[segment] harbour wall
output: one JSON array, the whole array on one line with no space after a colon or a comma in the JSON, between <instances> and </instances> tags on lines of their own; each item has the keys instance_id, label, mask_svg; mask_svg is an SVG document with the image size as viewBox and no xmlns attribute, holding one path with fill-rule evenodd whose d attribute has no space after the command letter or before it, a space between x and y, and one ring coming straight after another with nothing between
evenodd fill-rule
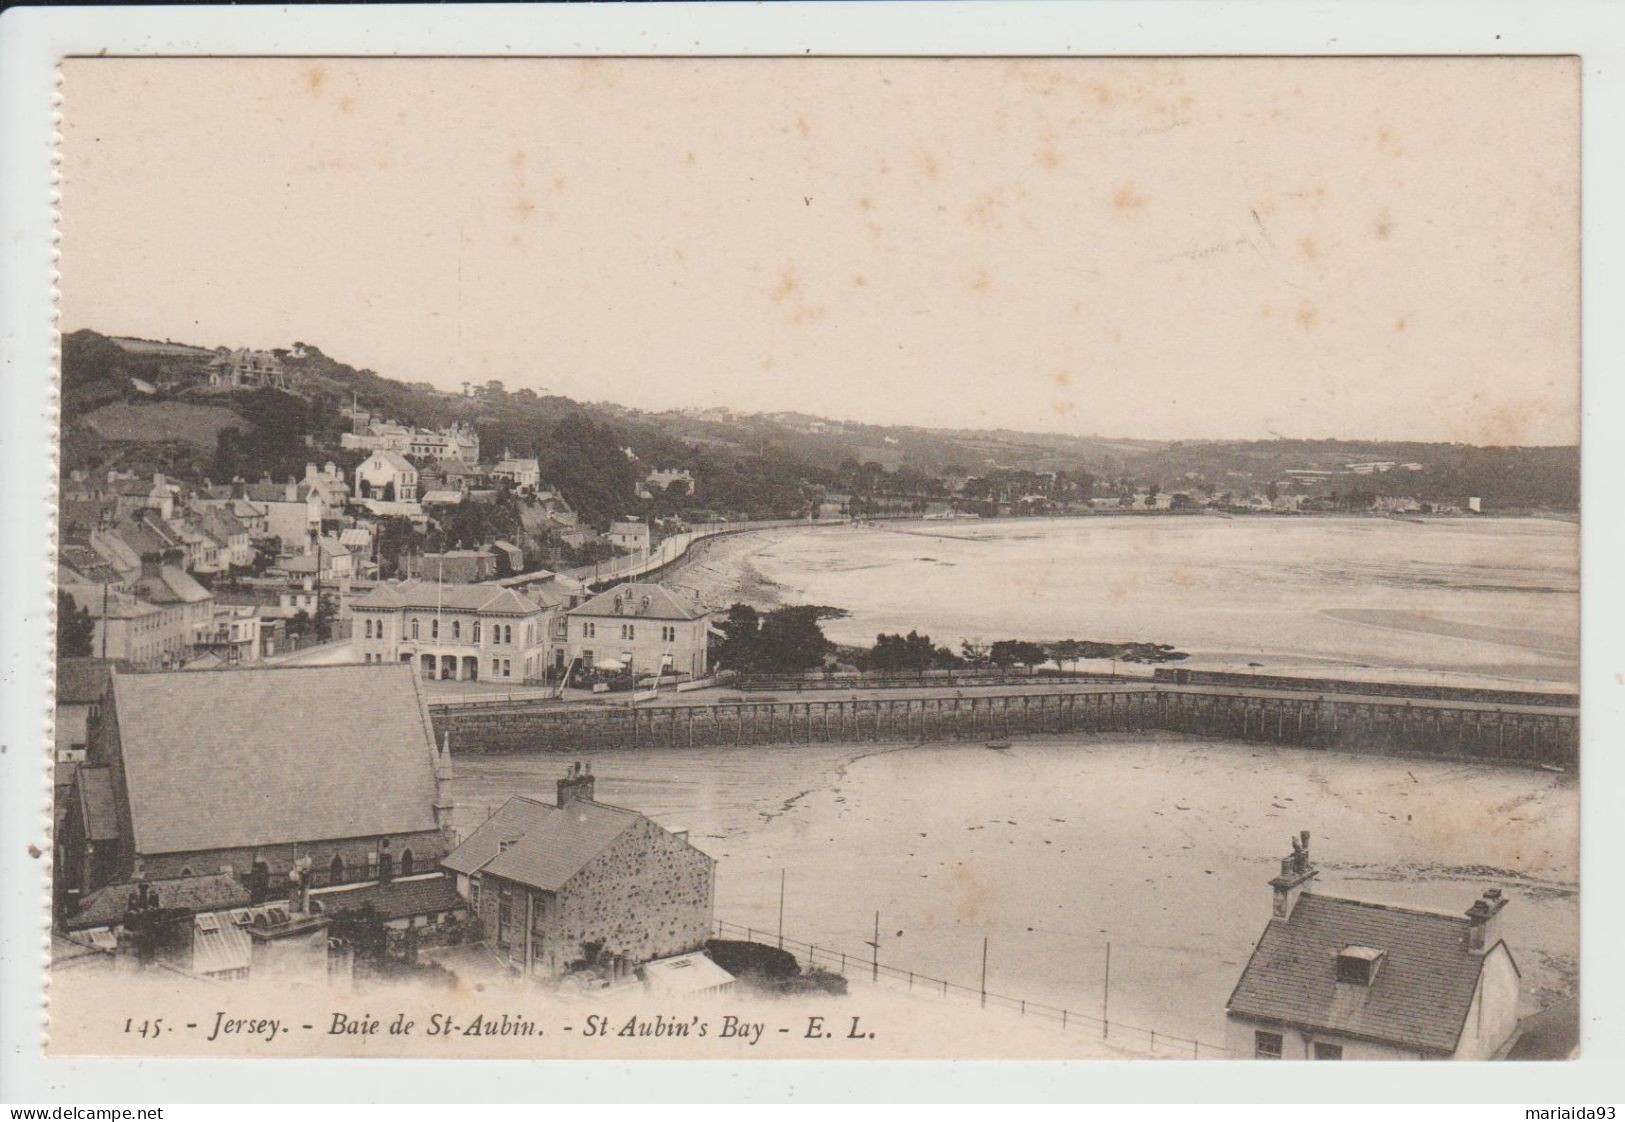
<instances>
[{"instance_id":1,"label":"harbour wall","mask_svg":"<svg viewBox=\"0 0 1625 1122\"><path fill-rule=\"evenodd\" d=\"M1351 695L1316 695L1170 684L1062 692L1053 689L992 696L775 700L582 709L518 704L490 709L431 707L438 739L449 733L454 753L568 752L638 748L681 749L722 745L794 745L804 743L1001 741L1016 736L1152 731L1350 752L1452 758L1573 769L1578 763L1578 709L1561 707Z\"/></svg>"}]
</instances>

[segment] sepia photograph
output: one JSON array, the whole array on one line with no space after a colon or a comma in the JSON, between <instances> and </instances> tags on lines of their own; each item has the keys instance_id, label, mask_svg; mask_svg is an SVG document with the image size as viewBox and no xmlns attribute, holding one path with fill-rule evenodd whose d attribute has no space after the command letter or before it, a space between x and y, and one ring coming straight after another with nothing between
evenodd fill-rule
<instances>
[{"instance_id":1,"label":"sepia photograph","mask_svg":"<svg viewBox=\"0 0 1625 1122\"><path fill-rule=\"evenodd\" d=\"M47 1055L62 1057L1292 1061L1569 1061L1580 1055L1581 59L1571 55L1419 57L107 57L63 59L57 93L59 392L56 480Z\"/></svg>"}]
</instances>

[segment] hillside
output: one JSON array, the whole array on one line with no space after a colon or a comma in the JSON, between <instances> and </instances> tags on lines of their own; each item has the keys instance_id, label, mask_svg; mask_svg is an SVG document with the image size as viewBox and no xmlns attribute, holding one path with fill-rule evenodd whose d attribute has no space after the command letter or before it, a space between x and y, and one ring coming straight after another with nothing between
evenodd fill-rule
<instances>
[{"instance_id":1,"label":"hillside","mask_svg":"<svg viewBox=\"0 0 1625 1122\"><path fill-rule=\"evenodd\" d=\"M1016 495L1042 488L1041 473L1058 473L1073 498L1146 490L1244 497L1267 489L1316 495L1405 495L1422 501L1461 504L1468 495L1482 497L1485 509L1576 510L1579 492L1578 448L1505 448L1371 441L1164 442L990 430L956 430L874 425L795 413L737 414L725 409L649 412L609 403L583 403L489 383L460 394L403 382L340 361L301 341L277 353L297 392L210 388L205 370L217 351L186 343L112 338L81 330L63 340L63 469L165 470L184 479L287 478L311 459L333 459L349 469L362 457L339 448L352 402L380 417L427 428L462 422L475 427L488 460L504 453L539 457L545 477L595 526L632 512L694 516L799 516L824 491L919 499L945 497L972 477L1000 482L976 493ZM697 477L697 498L666 496L642 505L634 496L641 477L656 466L689 469Z\"/></svg>"}]
</instances>

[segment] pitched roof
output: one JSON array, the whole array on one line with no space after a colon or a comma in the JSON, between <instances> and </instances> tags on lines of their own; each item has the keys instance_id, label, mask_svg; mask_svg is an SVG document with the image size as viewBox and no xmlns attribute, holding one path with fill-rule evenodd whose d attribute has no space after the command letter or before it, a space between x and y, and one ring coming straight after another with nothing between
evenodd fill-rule
<instances>
[{"instance_id":1,"label":"pitched roof","mask_svg":"<svg viewBox=\"0 0 1625 1122\"><path fill-rule=\"evenodd\" d=\"M117 839L119 833L116 796L110 768L83 766L76 771L74 779L87 836L91 842Z\"/></svg>"},{"instance_id":2,"label":"pitched roof","mask_svg":"<svg viewBox=\"0 0 1625 1122\"><path fill-rule=\"evenodd\" d=\"M1485 959L1467 950L1468 919L1458 916L1306 893L1297 900L1289 919L1271 919L1230 999L1228 1008L1231 1014L1307 1027L1437 1053L1454 1052ZM1374 981L1366 987L1336 981L1336 956L1350 945L1385 951Z\"/></svg>"},{"instance_id":3,"label":"pitched roof","mask_svg":"<svg viewBox=\"0 0 1625 1122\"><path fill-rule=\"evenodd\" d=\"M583 867L643 817L635 812L578 798L563 808L515 795L441 864L463 874L478 871L544 890L557 891Z\"/></svg>"},{"instance_id":4,"label":"pitched roof","mask_svg":"<svg viewBox=\"0 0 1625 1122\"><path fill-rule=\"evenodd\" d=\"M56 704L95 704L104 699L110 689L112 661L95 658L81 657L75 658L63 657L56 661Z\"/></svg>"},{"instance_id":5,"label":"pitched roof","mask_svg":"<svg viewBox=\"0 0 1625 1122\"><path fill-rule=\"evenodd\" d=\"M335 915L343 911L358 910L370 904L384 920L388 920L452 910L464 906L451 877L437 872L429 875L395 879L387 883L371 883L350 887L339 887L312 893L312 908L318 907L322 914Z\"/></svg>"},{"instance_id":6,"label":"pitched roof","mask_svg":"<svg viewBox=\"0 0 1625 1122\"><path fill-rule=\"evenodd\" d=\"M212 599L212 594L187 573L176 567L164 564L156 576L143 578L139 583L139 587L145 597L155 603L199 603Z\"/></svg>"},{"instance_id":7,"label":"pitched roof","mask_svg":"<svg viewBox=\"0 0 1625 1122\"><path fill-rule=\"evenodd\" d=\"M691 620L707 617L710 613L698 603L662 584L630 582L606 590L572 610L571 614L583 616ZM616 599L621 599L623 611L616 611ZM645 596L649 602L647 607L642 606Z\"/></svg>"},{"instance_id":8,"label":"pitched roof","mask_svg":"<svg viewBox=\"0 0 1625 1122\"><path fill-rule=\"evenodd\" d=\"M250 893L233 875L218 873L142 881L158 895L160 906L186 909L195 913L245 906L250 902ZM139 889L137 883L125 882L107 885L85 895L77 912L64 922L69 930L101 926L115 926L121 923L128 908L129 897Z\"/></svg>"},{"instance_id":9,"label":"pitched roof","mask_svg":"<svg viewBox=\"0 0 1625 1122\"><path fill-rule=\"evenodd\" d=\"M416 473L417 469L406 457L392 450L383 449L375 451L368 459L381 461L387 467L397 472Z\"/></svg>"},{"instance_id":10,"label":"pitched roof","mask_svg":"<svg viewBox=\"0 0 1625 1122\"><path fill-rule=\"evenodd\" d=\"M136 852L151 854L435 830L434 740L428 712L413 669L402 664L360 665L353 664L113 675L113 688Z\"/></svg>"},{"instance_id":11,"label":"pitched roof","mask_svg":"<svg viewBox=\"0 0 1625 1122\"><path fill-rule=\"evenodd\" d=\"M61 565L87 582L93 584L116 584L122 579L118 571L104 561L98 553L88 545L63 543L59 548L59 560Z\"/></svg>"},{"instance_id":12,"label":"pitched roof","mask_svg":"<svg viewBox=\"0 0 1625 1122\"><path fill-rule=\"evenodd\" d=\"M530 615L541 609L538 602L513 590L494 583L458 584L412 579L393 584L381 583L364 595L352 601L351 609L406 609L460 611L512 615Z\"/></svg>"}]
</instances>

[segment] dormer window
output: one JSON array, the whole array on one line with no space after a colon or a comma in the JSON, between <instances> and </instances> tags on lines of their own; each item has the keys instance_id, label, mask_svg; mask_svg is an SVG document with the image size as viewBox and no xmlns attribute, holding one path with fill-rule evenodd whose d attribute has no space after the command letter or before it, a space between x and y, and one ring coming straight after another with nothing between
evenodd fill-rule
<instances>
[{"instance_id":1,"label":"dormer window","mask_svg":"<svg viewBox=\"0 0 1625 1122\"><path fill-rule=\"evenodd\" d=\"M1385 954L1383 950L1361 946L1347 946L1339 953L1336 960L1336 980L1340 983L1368 987L1373 984Z\"/></svg>"}]
</instances>

